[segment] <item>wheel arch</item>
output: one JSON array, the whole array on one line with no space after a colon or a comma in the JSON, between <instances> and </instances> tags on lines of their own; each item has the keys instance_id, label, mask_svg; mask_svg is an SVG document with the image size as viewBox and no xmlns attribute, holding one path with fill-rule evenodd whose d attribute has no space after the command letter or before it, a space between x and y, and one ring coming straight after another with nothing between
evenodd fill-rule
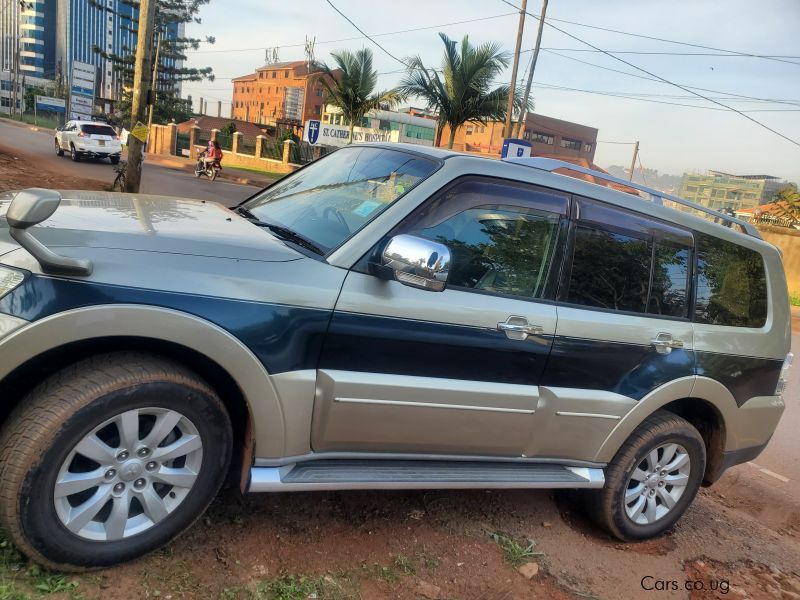
<instances>
[{"instance_id":1,"label":"wheel arch","mask_svg":"<svg viewBox=\"0 0 800 600\"><path fill-rule=\"evenodd\" d=\"M260 456L282 456L284 447L284 416L277 393L264 366L238 339L214 324L189 314L164 308L133 305L113 305L82 308L55 314L20 328L0 342L0 381L7 392L0 406L0 417L4 418L26 393L46 376L66 365L95 354L128 350L142 351L165 357L180 363L202 377L220 394L234 421L235 434L240 435L242 466L251 461L257 446ZM242 469L245 478L249 471L249 466Z\"/></svg>"},{"instance_id":2,"label":"wheel arch","mask_svg":"<svg viewBox=\"0 0 800 600\"><path fill-rule=\"evenodd\" d=\"M647 418L657 411L662 410L675 414L689 421L700 433L705 443L707 454L704 482L708 485L717 479L722 469L724 452L737 446L736 434L733 425L736 421L738 407L734 398L728 389L720 383L708 378L692 376L673 381L655 390L646 396L626 415L622 418L603 443L595 458L597 462L610 462L627 439Z\"/></svg>"}]
</instances>

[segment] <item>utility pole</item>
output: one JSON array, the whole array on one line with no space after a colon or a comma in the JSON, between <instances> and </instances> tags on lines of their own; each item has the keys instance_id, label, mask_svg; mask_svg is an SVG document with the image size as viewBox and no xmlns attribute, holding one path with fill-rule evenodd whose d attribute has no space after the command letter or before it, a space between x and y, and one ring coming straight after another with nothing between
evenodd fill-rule
<instances>
[{"instance_id":1,"label":"utility pole","mask_svg":"<svg viewBox=\"0 0 800 600\"><path fill-rule=\"evenodd\" d=\"M222 113L222 101L218 101L218 104L217 117L221 117Z\"/></svg>"},{"instance_id":2,"label":"utility pole","mask_svg":"<svg viewBox=\"0 0 800 600\"><path fill-rule=\"evenodd\" d=\"M544 23L548 4L548 0L543 0L539 21L536 41L530 69L527 80L524 93L524 104L527 105L531 90L533 77L540 49ZM521 111L513 136L518 137L524 122L527 116L527 107Z\"/></svg>"},{"instance_id":3,"label":"utility pole","mask_svg":"<svg viewBox=\"0 0 800 600\"><path fill-rule=\"evenodd\" d=\"M632 160L629 175L629 181L632 181L636 161L638 156L639 146L639 141L636 141Z\"/></svg>"},{"instance_id":4,"label":"utility pole","mask_svg":"<svg viewBox=\"0 0 800 600\"><path fill-rule=\"evenodd\" d=\"M135 62L130 131L134 129L136 125L144 120L149 84L151 49L155 18L156 0L140 0L139 11L138 32ZM128 136L128 157L125 192L137 193L140 187L144 142L132 135Z\"/></svg>"},{"instance_id":5,"label":"utility pole","mask_svg":"<svg viewBox=\"0 0 800 600\"><path fill-rule=\"evenodd\" d=\"M525 21L527 0L522 0L520 11L520 15L512 69L511 82L509 89L508 98L507 111L504 129L504 137L507 138L511 137L512 131L512 117L514 101L514 96L521 46Z\"/></svg>"},{"instance_id":6,"label":"utility pole","mask_svg":"<svg viewBox=\"0 0 800 600\"><path fill-rule=\"evenodd\" d=\"M148 131L152 129L153 119L157 99L158 69L160 56L161 36L159 33L157 43L152 75L151 85L150 102L148 113Z\"/></svg>"},{"instance_id":7,"label":"utility pole","mask_svg":"<svg viewBox=\"0 0 800 600\"><path fill-rule=\"evenodd\" d=\"M21 36L17 36L17 44L14 63L14 72L13 95L11 111L12 117L16 116L18 99L19 75L20 47L20 42Z\"/></svg>"}]
</instances>

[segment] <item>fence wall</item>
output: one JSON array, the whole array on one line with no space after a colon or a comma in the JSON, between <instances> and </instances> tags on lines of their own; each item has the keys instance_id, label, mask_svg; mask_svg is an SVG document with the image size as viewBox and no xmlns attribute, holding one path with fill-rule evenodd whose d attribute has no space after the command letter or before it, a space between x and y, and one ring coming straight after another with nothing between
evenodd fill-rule
<instances>
[{"instance_id":1,"label":"fence wall","mask_svg":"<svg viewBox=\"0 0 800 600\"><path fill-rule=\"evenodd\" d=\"M796 294L800 294L800 231L788 228L765 225L757 225L758 228L764 240L776 246L782 250L784 265L790 293Z\"/></svg>"}]
</instances>

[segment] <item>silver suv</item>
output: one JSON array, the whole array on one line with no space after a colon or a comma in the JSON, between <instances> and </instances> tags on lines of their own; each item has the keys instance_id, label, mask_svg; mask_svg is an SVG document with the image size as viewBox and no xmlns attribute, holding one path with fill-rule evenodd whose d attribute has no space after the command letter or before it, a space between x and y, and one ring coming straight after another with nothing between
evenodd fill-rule
<instances>
[{"instance_id":1,"label":"silver suv","mask_svg":"<svg viewBox=\"0 0 800 600\"><path fill-rule=\"evenodd\" d=\"M156 196L31 190L0 198L0 393L4 418L0 443L0 520L21 550L45 565L66 570L105 566L137 557L166 543L198 519L228 476L246 491L455 488L584 488L587 508L615 537L631 541L658 535L675 524L703 484L711 484L730 466L755 458L767 444L783 411L782 386L791 359L789 302L781 257L749 224L650 189L647 199L553 172L571 165L541 158L500 161L398 144L348 146L279 181L231 211L214 203Z\"/></svg>"}]
</instances>

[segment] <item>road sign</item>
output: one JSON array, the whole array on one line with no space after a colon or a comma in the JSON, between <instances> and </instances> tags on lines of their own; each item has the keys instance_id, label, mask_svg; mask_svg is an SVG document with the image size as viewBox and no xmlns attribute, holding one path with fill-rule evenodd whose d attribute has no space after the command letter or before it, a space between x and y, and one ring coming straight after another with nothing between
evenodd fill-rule
<instances>
[{"instance_id":1,"label":"road sign","mask_svg":"<svg viewBox=\"0 0 800 600\"><path fill-rule=\"evenodd\" d=\"M96 78L96 67L91 64L73 61L72 66L71 91L70 104L70 119L91 120L93 110Z\"/></svg>"},{"instance_id":2,"label":"road sign","mask_svg":"<svg viewBox=\"0 0 800 600\"><path fill-rule=\"evenodd\" d=\"M501 153L501 159L505 159L529 157L531 156L532 144L528 141L521 139L507 138L504 141Z\"/></svg>"},{"instance_id":3,"label":"road sign","mask_svg":"<svg viewBox=\"0 0 800 600\"><path fill-rule=\"evenodd\" d=\"M39 111L62 113L66 111L66 103L64 99L35 95L36 109Z\"/></svg>"},{"instance_id":4,"label":"road sign","mask_svg":"<svg viewBox=\"0 0 800 600\"><path fill-rule=\"evenodd\" d=\"M146 143L148 136L149 131L148 127L141 123L137 123L135 127L131 130L130 135L131 135L143 143Z\"/></svg>"}]
</instances>

